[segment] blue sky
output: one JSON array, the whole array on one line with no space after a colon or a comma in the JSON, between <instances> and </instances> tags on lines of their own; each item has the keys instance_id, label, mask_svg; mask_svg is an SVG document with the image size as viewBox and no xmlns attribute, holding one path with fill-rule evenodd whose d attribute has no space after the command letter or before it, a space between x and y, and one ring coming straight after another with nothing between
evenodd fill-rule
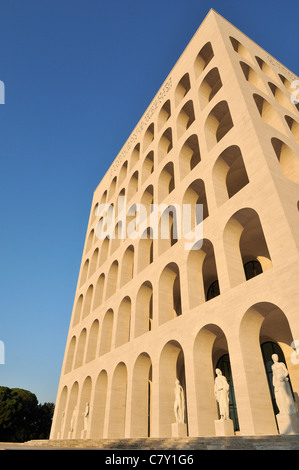
<instances>
[{"instance_id":1,"label":"blue sky","mask_svg":"<svg viewBox=\"0 0 299 470\"><path fill-rule=\"evenodd\" d=\"M210 9L213 8L286 66L298 75L298 29L299 5L297 1L280 4L271 1L236 1L154 0L150 2L129 0L0 0L0 79L5 83L5 104L0 106L0 206L2 222L0 236L1 263L0 278L0 339L5 344L5 364L0 364L0 385L23 388L35 393L40 403L55 401L93 192L156 93Z\"/></svg>"}]
</instances>

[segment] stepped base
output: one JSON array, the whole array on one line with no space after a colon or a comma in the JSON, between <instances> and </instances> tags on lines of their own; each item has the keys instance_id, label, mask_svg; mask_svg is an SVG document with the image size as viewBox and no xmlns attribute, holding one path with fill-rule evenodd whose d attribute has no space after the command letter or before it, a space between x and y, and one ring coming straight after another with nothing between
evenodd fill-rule
<instances>
[{"instance_id":1,"label":"stepped base","mask_svg":"<svg viewBox=\"0 0 299 470\"><path fill-rule=\"evenodd\" d=\"M28 448L61 449L88 449L111 450L136 450L140 451L145 450L157 450L161 449L166 450L299 450L299 435L272 435L270 436L243 436L209 437L162 438L108 439L97 440L89 439L43 440L36 440L27 442L19 445Z\"/></svg>"}]
</instances>

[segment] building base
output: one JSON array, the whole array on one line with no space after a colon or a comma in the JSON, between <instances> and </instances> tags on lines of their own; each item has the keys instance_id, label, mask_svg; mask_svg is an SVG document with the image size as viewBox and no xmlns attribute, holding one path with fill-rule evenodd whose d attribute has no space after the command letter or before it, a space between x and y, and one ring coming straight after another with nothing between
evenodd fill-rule
<instances>
[{"instance_id":1,"label":"building base","mask_svg":"<svg viewBox=\"0 0 299 470\"><path fill-rule=\"evenodd\" d=\"M280 435L281 434L299 434L299 416L298 414L288 415L277 414L276 417Z\"/></svg>"},{"instance_id":2,"label":"building base","mask_svg":"<svg viewBox=\"0 0 299 470\"><path fill-rule=\"evenodd\" d=\"M186 437L187 435L187 425L184 423L173 423L172 426L172 437Z\"/></svg>"},{"instance_id":3,"label":"building base","mask_svg":"<svg viewBox=\"0 0 299 470\"><path fill-rule=\"evenodd\" d=\"M214 421L215 425L215 428L216 436L233 436L234 434L234 430L233 421L230 419L226 419L228 420L216 420Z\"/></svg>"}]
</instances>

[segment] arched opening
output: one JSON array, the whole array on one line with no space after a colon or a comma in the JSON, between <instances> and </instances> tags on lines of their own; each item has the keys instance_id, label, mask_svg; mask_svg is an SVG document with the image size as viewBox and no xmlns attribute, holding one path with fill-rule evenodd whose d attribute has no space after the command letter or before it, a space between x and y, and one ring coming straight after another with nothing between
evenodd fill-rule
<instances>
[{"instance_id":1,"label":"arched opening","mask_svg":"<svg viewBox=\"0 0 299 470\"><path fill-rule=\"evenodd\" d=\"M91 232L90 232L87 240L86 249L85 248L86 253L89 251L93 243L94 235L94 229L92 229Z\"/></svg>"},{"instance_id":2,"label":"arched opening","mask_svg":"<svg viewBox=\"0 0 299 470\"><path fill-rule=\"evenodd\" d=\"M89 362L95 359L96 355L97 346L99 330L99 322L98 320L94 320L90 329L88 339L87 349L86 358L86 362Z\"/></svg>"},{"instance_id":3,"label":"arched opening","mask_svg":"<svg viewBox=\"0 0 299 470\"><path fill-rule=\"evenodd\" d=\"M230 40L232 44L234 50L248 61L252 62L252 58L250 52L236 39L230 36Z\"/></svg>"},{"instance_id":4,"label":"arched opening","mask_svg":"<svg viewBox=\"0 0 299 470\"><path fill-rule=\"evenodd\" d=\"M285 177L290 180L299 185L299 156L287 145L278 138L272 138L271 141L272 145L281 169Z\"/></svg>"},{"instance_id":5,"label":"arched opening","mask_svg":"<svg viewBox=\"0 0 299 470\"><path fill-rule=\"evenodd\" d=\"M151 330L152 329L153 315L153 289L152 285L148 280L141 285L139 289L136 300L135 321L135 338Z\"/></svg>"},{"instance_id":6,"label":"arched opening","mask_svg":"<svg viewBox=\"0 0 299 470\"><path fill-rule=\"evenodd\" d=\"M171 114L171 109L170 100L167 100L164 104L159 113L158 118L158 130L160 131L165 124L169 118Z\"/></svg>"},{"instance_id":7,"label":"arched opening","mask_svg":"<svg viewBox=\"0 0 299 470\"><path fill-rule=\"evenodd\" d=\"M172 133L172 132L171 128L167 128L164 132L159 141L158 150L158 158L159 164L171 150L173 146Z\"/></svg>"},{"instance_id":8,"label":"arched opening","mask_svg":"<svg viewBox=\"0 0 299 470\"><path fill-rule=\"evenodd\" d=\"M118 262L114 261L111 266L107 277L106 290L106 299L107 299L115 293L117 285L118 271Z\"/></svg>"},{"instance_id":9,"label":"arched opening","mask_svg":"<svg viewBox=\"0 0 299 470\"><path fill-rule=\"evenodd\" d=\"M76 438L85 438L89 435L90 419L90 402L92 386L92 382L90 377L87 377L84 382L82 387L78 412L77 426L76 431Z\"/></svg>"},{"instance_id":10,"label":"arched opening","mask_svg":"<svg viewBox=\"0 0 299 470\"><path fill-rule=\"evenodd\" d=\"M214 421L219 419L218 408L214 392L215 376L215 371L218 361L224 354L228 354L228 347L226 338L223 332L219 326L212 324L208 324L200 330L195 338L193 352L194 373L196 400L195 408L196 414L194 417L194 425L198 435L207 436L215 435L215 428Z\"/></svg>"},{"instance_id":11,"label":"arched opening","mask_svg":"<svg viewBox=\"0 0 299 470\"><path fill-rule=\"evenodd\" d=\"M153 237L152 230L149 226L144 232L139 242L139 246L138 251L139 255L138 258L138 262L137 271L140 272L148 266L153 262Z\"/></svg>"},{"instance_id":12,"label":"arched opening","mask_svg":"<svg viewBox=\"0 0 299 470\"><path fill-rule=\"evenodd\" d=\"M79 392L79 387L78 382L75 382L72 387L70 392L67 410L65 419L65 423L63 437L64 439L67 438L71 439L75 437L75 432L77 421L78 414L77 405L78 398Z\"/></svg>"},{"instance_id":13,"label":"arched opening","mask_svg":"<svg viewBox=\"0 0 299 470\"><path fill-rule=\"evenodd\" d=\"M274 107L264 98L261 96L257 94L253 94L253 97L259 113L263 121L267 124L273 127L278 130L278 131L283 133L286 134L286 130L280 117L278 113Z\"/></svg>"},{"instance_id":14,"label":"arched opening","mask_svg":"<svg viewBox=\"0 0 299 470\"><path fill-rule=\"evenodd\" d=\"M75 353L76 343L76 338L77 337L73 336L70 342L68 347L68 351L66 357L65 368L64 373L66 374L72 370L73 362Z\"/></svg>"},{"instance_id":15,"label":"arched opening","mask_svg":"<svg viewBox=\"0 0 299 470\"><path fill-rule=\"evenodd\" d=\"M132 280L134 273L134 249L133 245L130 245L126 250L123 257L122 263L122 267L120 281L120 287L124 286L127 283L131 280Z\"/></svg>"},{"instance_id":16,"label":"arched opening","mask_svg":"<svg viewBox=\"0 0 299 470\"><path fill-rule=\"evenodd\" d=\"M98 376L95 386L95 391L93 403L93 408L91 425L90 434L90 438L95 439L102 439L104 434L105 412L106 407L107 391L107 385L108 379L106 371L102 370Z\"/></svg>"},{"instance_id":17,"label":"arched opening","mask_svg":"<svg viewBox=\"0 0 299 470\"><path fill-rule=\"evenodd\" d=\"M221 101L216 105L209 114L206 120L205 124L205 128L206 138L208 150L209 150L225 136L233 126L233 123L230 111L228 105L226 101Z\"/></svg>"},{"instance_id":18,"label":"arched opening","mask_svg":"<svg viewBox=\"0 0 299 470\"><path fill-rule=\"evenodd\" d=\"M175 90L175 105L176 107L185 96L187 94L191 87L190 82L190 78L188 73L186 73L181 79L178 84Z\"/></svg>"},{"instance_id":19,"label":"arched opening","mask_svg":"<svg viewBox=\"0 0 299 470\"><path fill-rule=\"evenodd\" d=\"M99 356L103 355L111 350L112 342L113 322L114 318L114 314L112 309L109 309L106 313L103 320L102 324L101 333L100 343Z\"/></svg>"},{"instance_id":20,"label":"arched opening","mask_svg":"<svg viewBox=\"0 0 299 470\"><path fill-rule=\"evenodd\" d=\"M269 389L270 370L273 364L272 355L273 351L279 355L279 360L285 363L287 367L295 396L298 397L299 381L296 365L292 361L292 355L294 351L291 346L293 342L293 338L288 320L283 311L274 304L267 302L261 302L254 305L245 312L240 325L240 343L242 355L239 359L235 358L235 367L244 371L247 386L245 388L236 381L235 386L236 396L241 398L242 407L252 409L250 418L245 408L239 414L241 431L243 426L254 430L253 434L277 434L275 415L277 409L273 402L273 392L271 398L271 386Z\"/></svg>"},{"instance_id":21,"label":"arched opening","mask_svg":"<svg viewBox=\"0 0 299 470\"><path fill-rule=\"evenodd\" d=\"M158 228L159 232L158 241L158 252L160 256L163 253L177 242L180 237L181 224L180 215L180 211L176 205L172 205L165 208L161 215L159 222Z\"/></svg>"},{"instance_id":22,"label":"arched opening","mask_svg":"<svg viewBox=\"0 0 299 470\"><path fill-rule=\"evenodd\" d=\"M218 206L225 202L228 199L232 197L237 193L245 186L249 183L247 172L244 163L241 151L239 147L235 145L233 145L224 150L219 156L213 168L213 179L216 198Z\"/></svg>"},{"instance_id":23,"label":"arched opening","mask_svg":"<svg viewBox=\"0 0 299 470\"><path fill-rule=\"evenodd\" d=\"M186 190L183 199L183 205L186 205L188 207L184 207L184 210L189 209L190 220L186 224L187 220L184 220L184 233L190 231L194 231L196 225L197 225L209 216L208 208L205 187L203 180L199 179L193 181ZM197 208L198 205L202 206L202 210L198 211Z\"/></svg>"},{"instance_id":24,"label":"arched opening","mask_svg":"<svg viewBox=\"0 0 299 470\"><path fill-rule=\"evenodd\" d=\"M259 66L263 73L264 73L269 77L275 80L277 80L277 76L273 69L263 60L260 58L261 57L255 56L255 58Z\"/></svg>"},{"instance_id":25,"label":"arched opening","mask_svg":"<svg viewBox=\"0 0 299 470\"><path fill-rule=\"evenodd\" d=\"M80 288L86 282L89 266L89 262L88 258L85 262L81 272L80 284Z\"/></svg>"},{"instance_id":26,"label":"arched opening","mask_svg":"<svg viewBox=\"0 0 299 470\"><path fill-rule=\"evenodd\" d=\"M246 264L252 261L258 261L261 267L262 273L272 267L272 262L264 234L259 216L253 209L247 208L240 210L232 216L226 225L224 232L224 245L226 254L229 276L232 288L233 287L246 280L245 269L245 265L249 270L251 266ZM256 275L260 274L261 270L255 270Z\"/></svg>"},{"instance_id":27,"label":"arched opening","mask_svg":"<svg viewBox=\"0 0 299 470\"><path fill-rule=\"evenodd\" d=\"M128 166L128 162L126 161L125 161L122 166L120 171L119 174L118 182L119 186L122 184L125 179L127 175Z\"/></svg>"},{"instance_id":28,"label":"arched opening","mask_svg":"<svg viewBox=\"0 0 299 470\"><path fill-rule=\"evenodd\" d=\"M298 122L291 117L289 116L285 116L285 119L288 126L296 142L299 143L299 122Z\"/></svg>"},{"instance_id":29,"label":"arched opening","mask_svg":"<svg viewBox=\"0 0 299 470\"><path fill-rule=\"evenodd\" d=\"M143 151L145 151L154 139L154 123L150 124L145 133L143 141Z\"/></svg>"},{"instance_id":30,"label":"arched opening","mask_svg":"<svg viewBox=\"0 0 299 470\"><path fill-rule=\"evenodd\" d=\"M53 437L51 433L50 439L56 438L57 439L62 439L63 437L65 422L65 412L68 394L68 390L67 386L64 386L62 391L60 395L59 404L57 408L57 411L55 410L56 415L55 428L53 435Z\"/></svg>"},{"instance_id":31,"label":"arched opening","mask_svg":"<svg viewBox=\"0 0 299 470\"><path fill-rule=\"evenodd\" d=\"M73 322L73 326L74 326L79 323L81 316L82 309L83 303L83 294L80 294L80 295L76 303L76 306L74 310Z\"/></svg>"},{"instance_id":32,"label":"arched opening","mask_svg":"<svg viewBox=\"0 0 299 470\"><path fill-rule=\"evenodd\" d=\"M199 249L190 250L187 260L187 274L188 282L189 304L189 308L194 308L198 305L215 297L220 294L220 291L218 281L218 277L213 245L209 240L204 239L201 248Z\"/></svg>"},{"instance_id":33,"label":"arched opening","mask_svg":"<svg viewBox=\"0 0 299 470\"><path fill-rule=\"evenodd\" d=\"M182 314L181 294L180 281L180 275L178 266L174 263L169 263L164 269L160 277L159 282L159 325L160 325Z\"/></svg>"},{"instance_id":34,"label":"arched opening","mask_svg":"<svg viewBox=\"0 0 299 470\"><path fill-rule=\"evenodd\" d=\"M194 63L194 69L196 77L200 77L199 76L209 63L212 59L214 55L212 46L210 42L208 42L203 46L198 54Z\"/></svg>"},{"instance_id":35,"label":"arched opening","mask_svg":"<svg viewBox=\"0 0 299 470\"><path fill-rule=\"evenodd\" d=\"M153 172L154 170L154 153L152 150L146 157L144 161L142 166L141 181L142 185L148 179Z\"/></svg>"},{"instance_id":36,"label":"arched opening","mask_svg":"<svg viewBox=\"0 0 299 470\"><path fill-rule=\"evenodd\" d=\"M133 175L132 175L128 185L128 201L133 198L133 197L136 193L138 190L138 171L135 171Z\"/></svg>"},{"instance_id":37,"label":"arched opening","mask_svg":"<svg viewBox=\"0 0 299 470\"><path fill-rule=\"evenodd\" d=\"M116 189L117 183L117 177L115 176L112 181L110 185L108 199L110 200L114 194Z\"/></svg>"},{"instance_id":38,"label":"arched opening","mask_svg":"<svg viewBox=\"0 0 299 470\"><path fill-rule=\"evenodd\" d=\"M131 430L130 437L151 437L151 394L152 372L152 365L151 360L148 354L142 352L138 357L134 365L132 383L132 397L131 401L132 405L131 412Z\"/></svg>"},{"instance_id":39,"label":"arched opening","mask_svg":"<svg viewBox=\"0 0 299 470\"><path fill-rule=\"evenodd\" d=\"M140 156L140 144L138 143L135 147L133 151L132 152L130 162L130 170L136 165L139 160Z\"/></svg>"},{"instance_id":40,"label":"arched opening","mask_svg":"<svg viewBox=\"0 0 299 470\"><path fill-rule=\"evenodd\" d=\"M158 186L158 197L160 203L162 201L174 190L175 186L174 167L173 162L168 162L165 166L161 172L159 177Z\"/></svg>"},{"instance_id":41,"label":"arched opening","mask_svg":"<svg viewBox=\"0 0 299 470\"><path fill-rule=\"evenodd\" d=\"M182 108L177 118L177 135L179 139L184 133L191 125L194 121L195 119L194 108L192 100L189 100Z\"/></svg>"},{"instance_id":42,"label":"arched opening","mask_svg":"<svg viewBox=\"0 0 299 470\"><path fill-rule=\"evenodd\" d=\"M179 156L180 179L183 179L189 172L193 170L197 164L201 161L200 149L199 148L198 137L196 134L192 134L186 141L182 147Z\"/></svg>"},{"instance_id":43,"label":"arched opening","mask_svg":"<svg viewBox=\"0 0 299 470\"><path fill-rule=\"evenodd\" d=\"M100 249L96 248L91 258L90 266L89 271L89 277L96 271L97 267L98 258L99 254L99 250Z\"/></svg>"},{"instance_id":44,"label":"arched opening","mask_svg":"<svg viewBox=\"0 0 299 470\"><path fill-rule=\"evenodd\" d=\"M81 332L78 340L75 358L74 367L75 368L82 366L84 358L86 342L87 332L85 327Z\"/></svg>"},{"instance_id":45,"label":"arched opening","mask_svg":"<svg viewBox=\"0 0 299 470\"><path fill-rule=\"evenodd\" d=\"M245 78L249 83L265 93L266 92L267 94L267 90L264 82L259 74L251 67L246 63L241 61L240 64L242 70Z\"/></svg>"},{"instance_id":46,"label":"arched opening","mask_svg":"<svg viewBox=\"0 0 299 470\"><path fill-rule=\"evenodd\" d=\"M117 323L115 343L115 347L118 347L126 343L130 340L131 314L131 300L129 297L125 297L122 301L119 307L117 318Z\"/></svg>"},{"instance_id":47,"label":"arched opening","mask_svg":"<svg viewBox=\"0 0 299 470\"><path fill-rule=\"evenodd\" d=\"M188 432L188 420L186 388L185 367L185 363L184 354L181 345L176 341L169 341L164 347L161 353L159 363L159 433L159 437L172 437L172 425L177 421L174 413L175 391L175 382L178 379L183 389L185 406L184 413L184 421Z\"/></svg>"},{"instance_id":48,"label":"arched opening","mask_svg":"<svg viewBox=\"0 0 299 470\"><path fill-rule=\"evenodd\" d=\"M284 92L272 82L268 82L268 85L277 103L292 112L294 110L292 102L291 102L289 94L288 95Z\"/></svg>"},{"instance_id":49,"label":"arched opening","mask_svg":"<svg viewBox=\"0 0 299 470\"><path fill-rule=\"evenodd\" d=\"M110 411L109 415L108 438L112 438L117 439L125 437L125 418L126 414L127 382L127 369L124 363L120 362L117 366L112 377L111 392Z\"/></svg>"},{"instance_id":50,"label":"arched opening","mask_svg":"<svg viewBox=\"0 0 299 470\"><path fill-rule=\"evenodd\" d=\"M94 309L100 306L103 300L104 287L105 281L105 275L103 274L99 277L95 288L94 301L93 307Z\"/></svg>"},{"instance_id":51,"label":"arched opening","mask_svg":"<svg viewBox=\"0 0 299 470\"><path fill-rule=\"evenodd\" d=\"M215 67L209 71L202 82L199 88L199 100L201 108L202 109L211 101L220 89L222 87L222 83L218 68Z\"/></svg>"},{"instance_id":52,"label":"arched opening","mask_svg":"<svg viewBox=\"0 0 299 470\"><path fill-rule=\"evenodd\" d=\"M82 319L83 319L87 316L88 316L91 310L92 299L93 293L93 285L90 285L88 288L84 301L82 313Z\"/></svg>"},{"instance_id":53,"label":"arched opening","mask_svg":"<svg viewBox=\"0 0 299 470\"><path fill-rule=\"evenodd\" d=\"M108 235L102 242L101 248L101 252L100 256L99 265L101 266L107 259L109 247L109 240Z\"/></svg>"}]
</instances>

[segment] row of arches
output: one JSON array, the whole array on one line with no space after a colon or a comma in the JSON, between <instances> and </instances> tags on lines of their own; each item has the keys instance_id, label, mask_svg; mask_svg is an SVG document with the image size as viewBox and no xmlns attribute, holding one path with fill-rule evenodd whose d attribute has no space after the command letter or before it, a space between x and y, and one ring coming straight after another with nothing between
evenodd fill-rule
<instances>
[{"instance_id":1,"label":"row of arches","mask_svg":"<svg viewBox=\"0 0 299 470\"><path fill-rule=\"evenodd\" d=\"M244 74L249 82L252 78L252 83L256 85L264 83L258 78L258 74L250 67L249 67L248 63L254 66L257 64L259 69L270 79L277 82L282 84L287 92L290 93L293 91L291 87L291 82L284 76L280 73L276 73L273 67L267 63L262 59L258 56L250 53L248 49L239 41L233 37L230 36L230 40L234 50L241 56L247 61L245 62L239 62L243 70ZM276 86L273 83L270 87L271 88ZM251 73L252 77L250 77Z\"/></svg>"},{"instance_id":2,"label":"row of arches","mask_svg":"<svg viewBox=\"0 0 299 470\"><path fill-rule=\"evenodd\" d=\"M294 113L299 110L299 106L292 103L290 95L292 91L290 82L280 74L276 74L272 67L259 57L255 55L255 60L259 68L267 77L266 82L263 78L251 65L253 65L253 58L247 49L238 41L234 38L230 37L234 50L239 54L246 59L246 62L240 60L240 65L246 80L257 88L266 95L270 89L272 95L277 103L289 112ZM299 143L299 122L291 116L283 111L283 120L278 112L266 97L257 93L253 93L253 98L261 117L266 123L275 128L281 133L286 135L288 127L291 132L296 142ZM279 78L284 87L284 92L277 83ZM277 84L273 83L274 80Z\"/></svg>"},{"instance_id":3,"label":"row of arches","mask_svg":"<svg viewBox=\"0 0 299 470\"><path fill-rule=\"evenodd\" d=\"M185 131L189 129L192 124L195 120L195 107L192 99L187 100L186 96L191 88L190 73L185 73L178 82L174 90L173 99L168 99L163 105L159 112L157 119L157 132L156 132L154 123L149 124L144 134L143 140L135 145L134 149L132 150L130 158L123 163L119 171L118 175L113 178L109 190L104 191L103 198L111 198L117 186L121 185L127 176L128 172L132 170L143 154L147 153L142 170L142 182L144 182L148 176L153 170L153 151L147 151L149 146L153 142L156 133L159 133L166 125L173 113L172 108L176 109L183 99L185 102L177 114L175 126L178 140L182 137ZM203 105L211 100L222 85L218 69L214 68L204 79L199 91L199 98ZM173 147L173 126L168 126L159 137L159 142L157 148L157 164L159 164L170 151ZM211 42L202 47L195 60L196 77L202 72L212 59L214 55Z\"/></svg>"},{"instance_id":4,"label":"row of arches","mask_svg":"<svg viewBox=\"0 0 299 470\"><path fill-rule=\"evenodd\" d=\"M222 290L222 281L219 277L213 243L207 239L203 239L201 247L197 249L186 251L186 257L183 265L172 262L155 272L155 279L149 279L137 287L137 293L131 309L131 298L129 298L130 311L129 318L126 322L126 329L125 336L131 339L152 329L153 324L160 325L220 295ZM247 208L236 212L226 224L223 235L224 247L227 263L227 273L232 288L266 271L272 267L272 261L260 219L255 210ZM99 307L105 306L109 321L109 331L106 335L110 337L114 316L114 310L109 300L111 296L133 278L133 274L135 269L134 250L132 249L123 260L123 271L119 271L118 261L114 261L111 265L106 276L103 272L99 277L95 286L90 285L85 296L81 293L75 305L72 326L76 325ZM143 259L150 258L150 249L144 245L142 251ZM135 331L131 331L131 310ZM153 302L157 302L156 307L153 315ZM116 324L122 324L118 319Z\"/></svg>"},{"instance_id":5,"label":"row of arches","mask_svg":"<svg viewBox=\"0 0 299 470\"><path fill-rule=\"evenodd\" d=\"M210 112L206 120L205 127L207 145L210 150L234 125L227 101L221 100ZM218 68L211 68L202 81L199 90L199 101L202 109L215 96L222 86L222 82ZM262 91L266 92L264 83L258 72L251 67L253 59L251 55L241 43L234 38L230 37L234 49L250 63L240 61L241 67L246 79ZM276 117L276 112L264 96L254 94L253 98L262 117L268 123L284 133L286 132L282 122ZM177 117L177 128L180 134L180 129L187 130L195 120L194 106L192 100L188 100L183 106ZM173 147L172 127L168 127L160 137L157 154L157 164L161 162ZM174 91L174 108L187 95L191 88L190 76L187 72L179 81ZM273 80L280 79L289 94L290 91L290 82L280 74L276 74L273 69L260 58L256 56L255 59L261 71ZM297 107L292 104L288 96L273 82L269 82L269 86L276 101L291 111ZM120 169L119 174L112 180L109 191L103 194L103 198L108 195L110 200L117 186L122 184L127 175L129 163L127 160ZM197 69L203 71L214 55L211 44L207 43L199 53L195 63L202 64ZM154 151L150 150L145 158L140 178L141 185L154 170ZM161 108L158 118L158 125L159 131L165 125L171 116L171 100L167 100ZM286 115L284 119L298 143L298 123L292 116ZM132 151L130 169L139 161L141 153L141 146L139 142ZM196 144L196 151L192 152L196 138L194 137L186 144L188 152L194 153L194 160L200 161L200 153ZM148 145L154 140L154 126L152 122L145 133L145 140ZM131 176L130 186L133 190L127 192L133 194L136 181L136 174ZM186 172L182 170L181 178L185 176Z\"/></svg>"},{"instance_id":6,"label":"row of arches","mask_svg":"<svg viewBox=\"0 0 299 470\"><path fill-rule=\"evenodd\" d=\"M212 169L212 175L215 191L216 201L219 206L232 197L248 184L249 180L240 146L235 145L231 145L221 152ZM145 209L147 218L150 215L153 204L162 204L164 199L175 190L177 178L176 179L173 161L169 162L161 171L157 187L150 185L145 189L139 203ZM115 220L114 237L110 244L111 255L119 245L121 239L126 238L121 235L124 229L126 235L128 225L135 218L137 213L140 220L142 214L138 214L138 204L129 204L128 196L130 192L124 189L119 193L116 205L103 205L102 207L109 207L113 211ZM203 221L209 214L208 203L204 181L198 178L189 184L183 195L180 206L191 205L191 213L195 214L194 207L198 204L203 205ZM108 254L109 239L102 241L101 253L99 253L99 247L95 250L91 258L86 260L81 277L80 286L94 273L97 263L102 264L106 261ZM97 228L92 228L87 238L85 252L88 252L97 240L103 238L102 233L102 229L108 229L102 216L95 227ZM187 148L187 143L184 157L181 161L182 167L187 174L189 169L192 167L192 157ZM125 213L127 226L123 226L121 215ZM124 200L127 207L119 209L121 200ZM171 213L178 204L169 207ZM95 215L97 212L98 203L93 210ZM192 222L191 230L194 228L194 223ZM138 187L136 182L135 191L137 191ZM161 211L164 209L161 205ZM160 210L159 206L156 210Z\"/></svg>"},{"instance_id":7,"label":"row of arches","mask_svg":"<svg viewBox=\"0 0 299 470\"><path fill-rule=\"evenodd\" d=\"M214 420L219 417L213 389L216 367L220 368L230 383L231 397L231 415L236 431L254 434L277 434L277 425L275 419L276 409L271 386L271 370L269 363L273 352L278 353L280 360L287 363L296 403L299 383L298 371L290 359L294 351L291 346L293 339L290 326L286 316L279 307L268 302L261 302L249 308L241 318L239 328L239 344L234 341L235 336L223 331L219 326L211 323L188 335L182 340L170 339L160 347L158 342L126 364L126 358L111 369L103 369L95 376L88 376L83 383L76 382L70 387L64 386L61 391L56 411L55 431L56 437L80 438L83 428L83 418L85 403L89 402L91 411L86 437L99 438L144 437L148 436L171 437L171 425L174 421L173 405L175 380L179 379L185 392L186 410L185 419L189 436L204 435L214 435ZM76 410L76 422L70 435L71 419Z\"/></svg>"}]
</instances>

